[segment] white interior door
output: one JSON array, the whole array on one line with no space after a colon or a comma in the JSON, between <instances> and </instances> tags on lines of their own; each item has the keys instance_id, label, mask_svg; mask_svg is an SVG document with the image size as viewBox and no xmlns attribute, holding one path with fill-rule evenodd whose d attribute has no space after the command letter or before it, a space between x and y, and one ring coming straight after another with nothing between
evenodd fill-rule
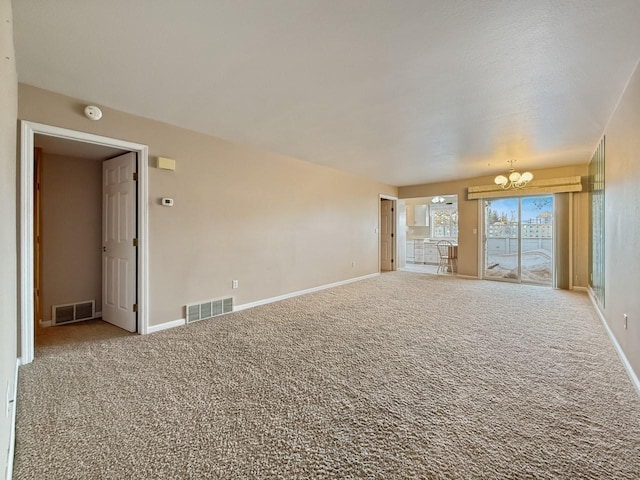
<instances>
[{"instance_id":1,"label":"white interior door","mask_svg":"<svg viewBox=\"0 0 640 480\"><path fill-rule=\"evenodd\" d=\"M393 269L393 218L392 201L387 199L382 199L381 202L380 227L380 269L384 271L389 271Z\"/></svg>"},{"instance_id":2,"label":"white interior door","mask_svg":"<svg viewBox=\"0 0 640 480\"><path fill-rule=\"evenodd\" d=\"M136 238L136 187L134 176L136 169L136 154L132 152L103 162L103 279L102 314L104 320L128 331L135 332L137 328L136 287L137 270L136 265L137 258L135 242Z\"/></svg>"}]
</instances>

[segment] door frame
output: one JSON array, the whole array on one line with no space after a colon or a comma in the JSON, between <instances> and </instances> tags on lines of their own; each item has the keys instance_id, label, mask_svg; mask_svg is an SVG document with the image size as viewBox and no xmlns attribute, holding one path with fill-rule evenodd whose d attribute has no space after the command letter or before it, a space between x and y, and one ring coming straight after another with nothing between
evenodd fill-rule
<instances>
[{"instance_id":1,"label":"door frame","mask_svg":"<svg viewBox=\"0 0 640 480\"><path fill-rule=\"evenodd\" d=\"M393 259L391 271L396 271L398 268L398 258L397 235L398 226L397 223L397 203L398 197L384 194L379 194L378 203L378 226L377 231L378 261L378 272L381 273L381 250L380 246L381 224L381 200L392 200L392 229L393 227L392 251Z\"/></svg>"},{"instance_id":2,"label":"door frame","mask_svg":"<svg viewBox=\"0 0 640 480\"><path fill-rule=\"evenodd\" d=\"M20 357L21 365L33 362L35 341L34 322L34 303L33 299L34 277L33 226L34 217L33 186L34 180L34 136L38 134L127 150L137 154L138 162L138 172L137 193L138 197L137 216L138 240L137 276L138 322L137 334L148 334L149 302L148 267L148 146L131 142L29 121L20 120L20 206L19 279Z\"/></svg>"},{"instance_id":3,"label":"door frame","mask_svg":"<svg viewBox=\"0 0 640 480\"><path fill-rule=\"evenodd\" d=\"M553 225L552 230L553 234L552 241L551 280L549 286L555 287L556 264L556 224L555 201L556 199L554 194L515 194L512 196L489 197L478 199L478 205L479 225L481 228L481 235L479 239L478 258L478 279L519 284L546 286L546 284L522 281L522 225L521 221L522 211L522 199L550 195L553 199L553 215L552 219ZM486 211L484 203L488 200L501 200L507 198L518 198L518 217L519 221L518 234L518 279L498 278L493 278L485 276L486 270L486 247L488 240L486 228Z\"/></svg>"}]
</instances>

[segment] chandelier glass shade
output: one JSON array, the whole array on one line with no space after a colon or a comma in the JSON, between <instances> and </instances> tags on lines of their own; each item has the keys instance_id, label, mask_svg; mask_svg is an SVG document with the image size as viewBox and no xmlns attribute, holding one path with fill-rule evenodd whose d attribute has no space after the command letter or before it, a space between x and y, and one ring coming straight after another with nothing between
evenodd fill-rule
<instances>
[{"instance_id":1,"label":"chandelier glass shade","mask_svg":"<svg viewBox=\"0 0 640 480\"><path fill-rule=\"evenodd\" d=\"M526 186L533 178L533 174L529 172L520 173L515 171L513 164L516 160L509 160L508 162L511 166L507 176L501 175L496 176L494 180L495 184L506 190L509 189L522 188Z\"/></svg>"},{"instance_id":2,"label":"chandelier glass shade","mask_svg":"<svg viewBox=\"0 0 640 480\"><path fill-rule=\"evenodd\" d=\"M431 202L435 204L442 203L444 203L445 199L444 198L440 196L437 196L432 198Z\"/></svg>"}]
</instances>

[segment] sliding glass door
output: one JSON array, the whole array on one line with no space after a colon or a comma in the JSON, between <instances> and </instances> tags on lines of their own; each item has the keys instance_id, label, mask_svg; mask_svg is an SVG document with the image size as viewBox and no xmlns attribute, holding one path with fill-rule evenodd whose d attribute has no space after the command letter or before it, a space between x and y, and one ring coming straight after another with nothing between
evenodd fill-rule
<instances>
[{"instance_id":1,"label":"sliding glass door","mask_svg":"<svg viewBox=\"0 0 640 480\"><path fill-rule=\"evenodd\" d=\"M552 285L553 271L553 195L545 196L515 197L484 200L484 256L483 277L487 279L548 285Z\"/></svg>"}]
</instances>

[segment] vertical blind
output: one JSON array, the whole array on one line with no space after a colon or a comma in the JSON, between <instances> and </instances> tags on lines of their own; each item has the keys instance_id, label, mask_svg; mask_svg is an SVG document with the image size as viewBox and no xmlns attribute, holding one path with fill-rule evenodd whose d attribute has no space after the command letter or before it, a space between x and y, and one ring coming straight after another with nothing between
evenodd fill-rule
<instances>
[{"instance_id":1,"label":"vertical blind","mask_svg":"<svg viewBox=\"0 0 640 480\"><path fill-rule=\"evenodd\" d=\"M571 263L570 246L571 211L572 193L560 193L554 195L554 262L554 268L553 287L561 289L571 289L571 271L570 267Z\"/></svg>"}]
</instances>

